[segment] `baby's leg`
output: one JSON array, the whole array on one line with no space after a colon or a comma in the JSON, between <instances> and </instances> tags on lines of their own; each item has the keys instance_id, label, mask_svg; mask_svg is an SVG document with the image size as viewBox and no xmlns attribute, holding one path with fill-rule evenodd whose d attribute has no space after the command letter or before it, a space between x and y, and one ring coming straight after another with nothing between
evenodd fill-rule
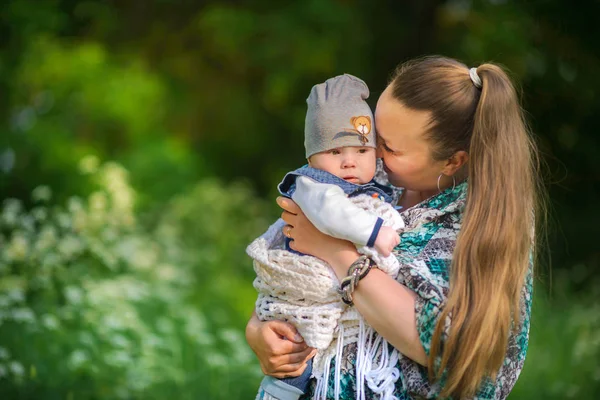
<instances>
[{"instance_id":1,"label":"baby's leg","mask_svg":"<svg viewBox=\"0 0 600 400\"><path fill-rule=\"evenodd\" d=\"M279 379L268 376L265 377L262 382L256 400L298 400L301 395L305 393L308 387L312 370L312 359L310 359L302 375L298 377Z\"/></svg>"}]
</instances>

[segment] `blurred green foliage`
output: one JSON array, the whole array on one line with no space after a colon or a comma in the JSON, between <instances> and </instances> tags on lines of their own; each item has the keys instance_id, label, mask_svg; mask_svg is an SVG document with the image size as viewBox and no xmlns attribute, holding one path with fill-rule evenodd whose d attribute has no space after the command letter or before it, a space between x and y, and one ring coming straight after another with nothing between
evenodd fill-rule
<instances>
[{"instance_id":1,"label":"blurred green foliage","mask_svg":"<svg viewBox=\"0 0 600 400\"><path fill-rule=\"evenodd\" d=\"M544 153L553 222L548 243L552 264L539 268L530 350L524 371L511 398L595 398L600 394L599 251L598 244L600 177L598 129L600 70L598 1L569 1L446 0L374 1L360 0L254 1L124 0L120 2L60 0L14 0L5 2L0 13L0 277L0 395L4 398L167 398L245 399L253 396L261 374L243 338L243 328L254 304L253 271L243 249L280 213L274 205L275 187L285 172L302 164L305 100L312 85L339 73L350 72L369 82L373 107L395 65L406 59L435 52L457 58L472 66L490 60L507 65L522 88L523 103Z\"/></svg>"},{"instance_id":2,"label":"blurred green foliage","mask_svg":"<svg viewBox=\"0 0 600 400\"><path fill-rule=\"evenodd\" d=\"M248 283L250 274L242 265L245 244L259 233L264 222L261 201L255 200L247 189L235 185L228 187L213 181L200 182L192 191L170 203L155 230L144 229L137 220L133 208L136 193L129 185L126 171L116 163L99 164L88 156L79 167L97 189L86 198L71 196L64 205L53 203L51 189L46 186L37 187L32 194L33 209L25 210L18 199L6 199L0 217L0 308L0 393L9 398L143 398L163 399L175 390L181 393L177 398L246 398L252 395L259 371L242 334L243 323L251 312L255 293ZM233 225L248 217L257 222L240 231ZM222 248L238 250L229 253Z\"/></svg>"}]
</instances>

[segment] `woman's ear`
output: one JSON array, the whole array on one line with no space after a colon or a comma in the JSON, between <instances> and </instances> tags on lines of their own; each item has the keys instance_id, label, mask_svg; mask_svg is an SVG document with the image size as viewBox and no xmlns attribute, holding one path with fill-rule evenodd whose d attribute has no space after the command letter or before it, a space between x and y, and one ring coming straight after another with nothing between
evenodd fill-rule
<instances>
[{"instance_id":1,"label":"woman's ear","mask_svg":"<svg viewBox=\"0 0 600 400\"><path fill-rule=\"evenodd\" d=\"M447 160L442 173L448 176L452 176L459 170L468 162L469 156L467 152L462 150L455 153Z\"/></svg>"}]
</instances>

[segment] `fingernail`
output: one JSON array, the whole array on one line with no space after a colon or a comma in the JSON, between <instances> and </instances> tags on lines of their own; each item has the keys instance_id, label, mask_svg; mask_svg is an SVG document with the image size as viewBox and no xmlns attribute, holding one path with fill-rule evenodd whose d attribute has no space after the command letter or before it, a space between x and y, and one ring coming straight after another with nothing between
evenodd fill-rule
<instances>
[{"instance_id":1,"label":"fingernail","mask_svg":"<svg viewBox=\"0 0 600 400\"><path fill-rule=\"evenodd\" d=\"M299 333L296 333L294 337L294 340L299 343L305 340L303 338Z\"/></svg>"}]
</instances>

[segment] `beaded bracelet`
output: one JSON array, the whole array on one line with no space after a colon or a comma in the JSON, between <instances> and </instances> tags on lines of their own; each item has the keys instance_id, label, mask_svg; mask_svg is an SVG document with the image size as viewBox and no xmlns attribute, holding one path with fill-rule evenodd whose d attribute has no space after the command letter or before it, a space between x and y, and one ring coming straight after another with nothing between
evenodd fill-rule
<instances>
[{"instance_id":1,"label":"beaded bracelet","mask_svg":"<svg viewBox=\"0 0 600 400\"><path fill-rule=\"evenodd\" d=\"M360 280L364 278L369 273L373 266L371 259L364 255L361 255L349 268L346 277L342 280L338 291L341 295L342 301L346 304L353 305L353 293L358 285Z\"/></svg>"}]
</instances>

